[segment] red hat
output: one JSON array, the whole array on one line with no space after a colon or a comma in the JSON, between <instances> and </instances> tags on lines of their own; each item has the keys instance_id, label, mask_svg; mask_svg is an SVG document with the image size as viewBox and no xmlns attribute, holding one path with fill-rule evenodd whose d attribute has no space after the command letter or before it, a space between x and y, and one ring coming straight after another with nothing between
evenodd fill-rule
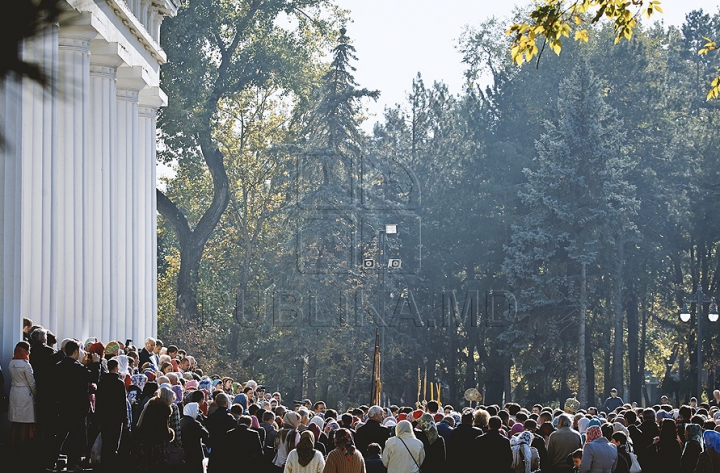
<instances>
[{"instance_id":1,"label":"red hat","mask_svg":"<svg viewBox=\"0 0 720 473\"><path fill-rule=\"evenodd\" d=\"M436 413L434 416L434 421L437 423L443 420L444 419L444 415L440 413Z\"/></svg>"},{"instance_id":2,"label":"red hat","mask_svg":"<svg viewBox=\"0 0 720 473\"><path fill-rule=\"evenodd\" d=\"M419 409L414 411L413 410L412 416L413 414L413 419L419 419L423 414L425 412Z\"/></svg>"},{"instance_id":3,"label":"red hat","mask_svg":"<svg viewBox=\"0 0 720 473\"><path fill-rule=\"evenodd\" d=\"M104 345L100 342L96 342L91 345L88 351L90 353L95 353L102 357L104 355L105 349Z\"/></svg>"},{"instance_id":4,"label":"red hat","mask_svg":"<svg viewBox=\"0 0 720 473\"><path fill-rule=\"evenodd\" d=\"M403 420L407 420L407 414L405 413L399 413L397 417L398 422L402 421Z\"/></svg>"}]
</instances>

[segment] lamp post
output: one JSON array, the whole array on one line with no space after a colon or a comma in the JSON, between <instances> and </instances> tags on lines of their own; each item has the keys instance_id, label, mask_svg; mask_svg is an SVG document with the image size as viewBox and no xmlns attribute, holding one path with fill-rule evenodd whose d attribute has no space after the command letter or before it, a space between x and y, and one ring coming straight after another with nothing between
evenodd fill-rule
<instances>
[{"instance_id":1,"label":"lamp post","mask_svg":"<svg viewBox=\"0 0 720 473\"><path fill-rule=\"evenodd\" d=\"M692 304L693 302L696 304L697 324L697 394L698 402L701 402L702 390L702 307L704 303L712 303L707 315L710 322L717 322L719 317L716 304L713 298L708 298L703 294L701 284L698 284L696 294L690 298L684 300L680 316L681 321L687 323L691 320L691 315L688 307L688 303Z\"/></svg>"}]
</instances>

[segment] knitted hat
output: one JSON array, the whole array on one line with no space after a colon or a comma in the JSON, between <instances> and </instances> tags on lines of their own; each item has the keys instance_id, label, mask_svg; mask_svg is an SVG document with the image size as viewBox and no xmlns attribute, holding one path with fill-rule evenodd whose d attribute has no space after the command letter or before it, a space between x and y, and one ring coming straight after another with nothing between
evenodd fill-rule
<instances>
[{"instance_id":1,"label":"knitted hat","mask_svg":"<svg viewBox=\"0 0 720 473\"><path fill-rule=\"evenodd\" d=\"M575 414L579 409L580 408L580 404L578 400L574 398L568 398L565 403L564 410L567 413Z\"/></svg>"},{"instance_id":2,"label":"knitted hat","mask_svg":"<svg viewBox=\"0 0 720 473\"><path fill-rule=\"evenodd\" d=\"M113 355L117 354L120 349L120 345L119 342L115 341L110 341L105 348L105 354L108 355Z\"/></svg>"}]
</instances>

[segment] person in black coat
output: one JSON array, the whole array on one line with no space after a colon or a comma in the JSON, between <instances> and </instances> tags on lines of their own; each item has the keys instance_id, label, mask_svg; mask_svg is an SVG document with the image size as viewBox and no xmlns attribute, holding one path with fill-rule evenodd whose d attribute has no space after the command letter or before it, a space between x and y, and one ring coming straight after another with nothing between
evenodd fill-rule
<instances>
[{"instance_id":1,"label":"person in black coat","mask_svg":"<svg viewBox=\"0 0 720 473\"><path fill-rule=\"evenodd\" d=\"M682 451L676 429L675 421L671 419L663 419L660 428L659 439L648 447L651 467L648 471L655 473L678 473L681 468L681 457ZM645 466L642 470L645 471Z\"/></svg>"},{"instance_id":2,"label":"person in black coat","mask_svg":"<svg viewBox=\"0 0 720 473\"><path fill-rule=\"evenodd\" d=\"M153 364L154 359L153 356L156 343L154 338L148 338L145 340L145 344L144 348L139 351L138 356L138 366L141 368L146 363Z\"/></svg>"},{"instance_id":3,"label":"person in black coat","mask_svg":"<svg viewBox=\"0 0 720 473\"><path fill-rule=\"evenodd\" d=\"M35 405L36 413L36 433L44 443L49 435L51 434L53 425L52 420L55 413L53 402L54 395L53 393L54 387L52 379L55 367L51 360L55 350L47 344L47 331L41 327L36 329L30 334L31 346L29 360L32 367L36 383Z\"/></svg>"},{"instance_id":4,"label":"person in black coat","mask_svg":"<svg viewBox=\"0 0 720 473\"><path fill-rule=\"evenodd\" d=\"M58 413L58 419L57 428L55 432L54 447L51 452L53 466L62 447L68 458L68 466L76 466L79 462L82 454L86 447L84 443L85 433L85 422L90 405L88 388L90 383L99 383L100 357L94 353L80 358L80 341L70 340L66 344L64 350L66 356L55 367L55 380L58 385L55 390Z\"/></svg>"},{"instance_id":5,"label":"person in black coat","mask_svg":"<svg viewBox=\"0 0 720 473\"><path fill-rule=\"evenodd\" d=\"M686 441L682 452L681 463L681 473L694 473L699 457L702 452L703 438L703 431L702 427L696 424L686 424L685 429L686 434L685 435Z\"/></svg>"},{"instance_id":6,"label":"person in black coat","mask_svg":"<svg viewBox=\"0 0 720 473\"><path fill-rule=\"evenodd\" d=\"M107 362L108 372L102 375L98 385L96 396L95 419L99 426L102 439L101 454L102 470L107 472L112 471L117 471L117 456L123 428L127 428L129 423L126 399L126 391L124 382L119 377L118 360L111 360Z\"/></svg>"},{"instance_id":7,"label":"person in black coat","mask_svg":"<svg viewBox=\"0 0 720 473\"><path fill-rule=\"evenodd\" d=\"M237 424L236 420L228 410L229 397L224 393L220 393L215 396L215 401L217 405L217 409L207 416L204 424L209 433L208 445L213 449L216 439L221 439L227 431L235 428Z\"/></svg>"},{"instance_id":8,"label":"person in black coat","mask_svg":"<svg viewBox=\"0 0 720 473\"><path fill-rule=\"evenodd\" d=\"M477 469L475 454L475 440L478 436L483 435L483 431L479 428L472 425L473 421L473 410L467 407L463 412L461 419L461 423L452 431L446 444L448 465L451 471L458 473L475 473Z\"/></svg>"},{"instance_id":9,"label":"person in black coat","mask_svg":"<svg viewBox=\"0 0 720 473\"><path fill-rule=\"evenodd\" d=\"M633 444L634 450L638 458L638 461L643 471L652 471L652 463L653 456L648 447L653 444L654 439L659 436L659 429L656 423L656 412L651 408L647 408L642 412L643 421L640 426L630 425L628 428Z\"/></svg>"},{"instance_id":10,"label":"person in black coat","mask_svg":"<svg viewBox=\"0 0 720 473\"><path fill-rule=\"evenodd\" d=\"M368 447L368 455L364 457L366 470L366 473L387 473L387 469L383 463L381 458L382 450L381 446L376 443L371 443Z\"/></svg>"},{"instance_id":11,"label":"person in black coat","mask_svg":"<svg viewBox=\"0 0 720 473\"><path fill-rule=\"evenodd\" d=\"M245 471L257 471L262 467L263 451L258 432L250 428L252 420L249 416L241 416L236 427L228 431L219 438L215 438L213 445L208 467L209 473L222 473L237 470L239 466Z\"/></svg>"},{"instance_id":12,"label":"person in black coat","mask_svg":"<svg viewBox=\"0 0 720 473\"><path fill-rule=\"evenodd\" d=\"M491 416L488 422L488 432L481 436L477 437L475 441L476 471L481 471L484 473L506 473L510 470L513 460L512 452L509 440L500 434L500 429L502 425L502 420L497 416Z\"/></svg>"},{"instance_id":13,"label":"person in black coat","mask_svg":"<svg viewBox=\"0 0 720 473\"><path fill-rule=\"evenodd\" d=\"M197 419L199 411L199 403L191 402L184 406L183 413L184 414L180 421L180 427L185 457L185 463L183 471L187 473L202 473L204 469L202 463L204 456L204 451L203 444L208 442L209 433Z\"/></svg>"},{"instance_id":14,"label":"person in black coat","mask_svg":"<svg viewBox=\"0 0 720 473\"><path fill-rule=\"evenodd\" d=\"M383 446L390 436L390 429L382 425L384 411L380 406L374 405L368 411L368 419L366 423L357 429L354 440L357 449L362 453L363 457L367 456L367 447L372 443L376 443Z\"/></svg>"}]
</instances>

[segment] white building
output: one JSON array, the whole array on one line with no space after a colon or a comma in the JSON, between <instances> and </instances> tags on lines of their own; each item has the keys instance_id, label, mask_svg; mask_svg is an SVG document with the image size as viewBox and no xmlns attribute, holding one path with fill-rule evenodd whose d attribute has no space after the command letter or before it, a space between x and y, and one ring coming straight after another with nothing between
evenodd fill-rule
<instances>
[{"instance_id":1,"label":"white building","mask_svg":"<svg viewBox=\"0 0 720 473\"><path fill-rule=\"evenodd\" d=\"M86 338L93 335L104 341L132 338L138 343L157 332L155 154L157 109L166 103L166 96L159 87L159 68L167 59L158 42L163 17L176 15L180 0L66 0L71 7L58 24L22 46L23 57L39 64L52 76L54 87L48 90L29 80L0 82L0 130L7 141L0 164L0 216L3 225L0 235L0 358L6 367L16 344L21 338L23 316L54 331L60 341L66 337Z\"/></svg>"}]
</instances>

